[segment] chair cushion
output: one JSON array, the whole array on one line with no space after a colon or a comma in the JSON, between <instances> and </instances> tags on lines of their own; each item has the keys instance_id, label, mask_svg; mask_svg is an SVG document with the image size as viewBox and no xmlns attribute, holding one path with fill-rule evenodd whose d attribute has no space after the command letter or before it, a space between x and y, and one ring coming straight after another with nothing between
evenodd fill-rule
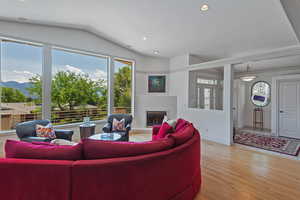
<instances>
[{"instance_id":1,"label":"chair cushion","mask_svg":"<svg viewBox=\"0 0 300 200\"><path fill-rule=\"evenodd\" d=\"M182 144L189 140L189 139L193 137L195 129L193 125L194 124L188 124L188 125L182 128L178 131L174 133L168 135L168 137L170 137L174 138L175 142L176 147L177 146Z\"/></svg>"},{"instance_id":2,"label":"chair cushion","mask_svg":"<svg viewBox=\"0 0 300 200\"><path fill-rule=\"evenodd\" d=\"M161 151L169 149L173 147L174 143L174 138L165 138L163 139L154 141L144 142L119 142L107 141L95 140L87 139L83 140L83 145L84 155L85 159L97 159L108 158L123 157L134 156L152 153Z\"/></svg>"},{"instance_id":3,"label":"chair cushion","mask_svg":"<svg viewBox=\"0 0 300 200\"><path fill-rule=\"evenodd\" d=\"M34 159L57 160L78 160L82 159L82 144L80 143L76 145L72 146L62 145L54 145L47 143L38 142L32 143L25 142L12 140L7 140L5 144L5 148L6 158L13 158Z\"/></svg>"},{"instance_id":4,"label":"chair cushion","mask_svg":"<svg viewBox=\"0 0 300 200\"><path fill-rule=\"evenodd\" d=\"M168 134L173 132L173 127L171 126L166 122L164 122L160 128L158 133L156 137L154 138L157 139L161 139L163 138Z\"/></svg>"},{"instance_id":5,"label":"chair cushion","mask_svg":"<svg viewBox=\"0 0 300 200\"><path fill-rule=\"evenodd\" d=\"M175 127L175 132L179 131L180 130L184 127L189 124L189 122L183 119L179 118L177 121L176 128Z\"/></svg>"}]
</instances>

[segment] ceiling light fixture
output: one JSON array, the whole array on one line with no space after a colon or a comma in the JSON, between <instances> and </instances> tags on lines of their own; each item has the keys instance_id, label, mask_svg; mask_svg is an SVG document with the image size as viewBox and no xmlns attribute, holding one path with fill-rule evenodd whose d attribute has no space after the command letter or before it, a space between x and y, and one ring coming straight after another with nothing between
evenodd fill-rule
<instances>
[{"instance_id":1,"label":"ceiling light fixture","mask_svg":"<svg viewBox=\"0 0 300 200\"><path fill-rule=\"evenodd\" d=\"M207 4L203 4L201 7L201 11L208 11L209 10L209 6Z\"/></svg>"},{"instance_id":2,"label":"ceiling light fixture","mask_svg":"<svg viewBox=\"0 0 300 200\"><path fill-rule=\"evenodd\" d=\"M256 80L256 76L252 74L249 73L250 69L250 65L248 63L247 67L246 74L240 77L241 80L245 82L249 82L254 80L255 78Z\"/></svg>"},{"instance_id":3,"label":"ceiling light fixture","mask_svg":"<svg viewBox=\"0 0 300 200\"><path fill-rule=\"evenodd\" d=\"M153 53L157 55L158 53L159 55L159 51L158 50L154 50Z\"/></svg>"},{"instance_id":4,"label":"ceiling light fixture","mask_svg":"<svg viewBox=\"0 0 300 200\"><path fill-rule=\"evenodd\" d=\"M142 39L145 41L147 40L147 37L145 36L144 35Z\"/></svg>"}]
</instances>

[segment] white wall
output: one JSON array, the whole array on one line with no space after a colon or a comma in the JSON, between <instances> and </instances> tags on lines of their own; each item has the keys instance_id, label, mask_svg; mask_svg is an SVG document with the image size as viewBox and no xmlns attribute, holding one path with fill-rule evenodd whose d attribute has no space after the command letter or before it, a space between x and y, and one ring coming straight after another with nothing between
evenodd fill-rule
<instances>
[{"instance_id":1,"label":"white wall","mask_svg":"<svg viewBox=\"0 0 300 200\"><path fill-rule=\"evenodd\" d=\"M148 74L164 74L169 72L169 59L144 56L135 52L122 47L99 37L94 34L81 30L68 28L64 28L48 26L9 22L5 21L0 21L0 37L6 37L40 43L45 43L51 45L86 51L94 53L128 59L136 61L135 70L136 70L135 77L135 96L139 95L143 95L147 93L147 78ZM140 124L136 124L136 126L141 126Z\"/></svg>"},{"instance_id":2,"label":"white wall","mask_svg":"<svg viewBox=\"0 0 300 200\"><path fill-rule=\"evenodd\" d=\"M231 133L229 130L231 125L230 120L231 108L232 107L228 108L230 101L227 99L230 98L230 80L228 80L229 75L231 70L227 70L232 66L227 66L224 74L226 74L224 77L224 94L226 93L224 100L224 111L210 110L194 109L188 108L188 75L189 55L184 55L176 57L170 59L170 69L169 82L170 84L169 95L173 96L177 96L177 109L178 117L182 117L190 121L200 130L202 138L220 143L229 145L231 142Z\"/></svg>"}]
</instances>

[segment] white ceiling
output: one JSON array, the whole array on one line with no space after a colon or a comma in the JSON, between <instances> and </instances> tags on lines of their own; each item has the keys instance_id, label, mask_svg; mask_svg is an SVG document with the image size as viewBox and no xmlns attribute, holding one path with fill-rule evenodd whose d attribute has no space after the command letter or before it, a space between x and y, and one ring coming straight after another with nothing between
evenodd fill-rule
<instances>
[{"instance_id":1,"label":"white ceiling","mask_svg":"<svg viewBox=\"0 0 300 200\"><path fill-rule=\"evenodd\" d=\"M133 50L149 55L153 55L153 50L159 50L160 56L169 57L190 53L198 55L206 59L212 59L223 58L240 54L283 47L298 44L296 35L285 13L279 0L164 0L60 0L23 0L0 0L0 17L12 19L25 18L44 24L57 25L70 25L76 27L90 27L90 30L107 39L125 46L130 45ZM210 8L208 12L200 12L200 6L207 2ZM147 36L148 40L142 41L143 36Z\"/></svg>"}]
</instances>

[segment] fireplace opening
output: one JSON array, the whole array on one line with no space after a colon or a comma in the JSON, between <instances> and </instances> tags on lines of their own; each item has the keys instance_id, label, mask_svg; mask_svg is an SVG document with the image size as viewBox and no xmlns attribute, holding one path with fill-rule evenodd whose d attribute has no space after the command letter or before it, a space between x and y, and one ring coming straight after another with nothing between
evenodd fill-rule
<instances>
[{"instance_id":1,"label":"fireplace opening","mask_svg":"<svg viewBox=\"0 0 300 200\"><path fill-rule=\"evenodd\" d=\"M166 114L167 116L167 112L165 111L147 111L147 118L146 123L148 127L155 125L158 125L162 124L163 119Z\"/></svg>"}]
</instances>

